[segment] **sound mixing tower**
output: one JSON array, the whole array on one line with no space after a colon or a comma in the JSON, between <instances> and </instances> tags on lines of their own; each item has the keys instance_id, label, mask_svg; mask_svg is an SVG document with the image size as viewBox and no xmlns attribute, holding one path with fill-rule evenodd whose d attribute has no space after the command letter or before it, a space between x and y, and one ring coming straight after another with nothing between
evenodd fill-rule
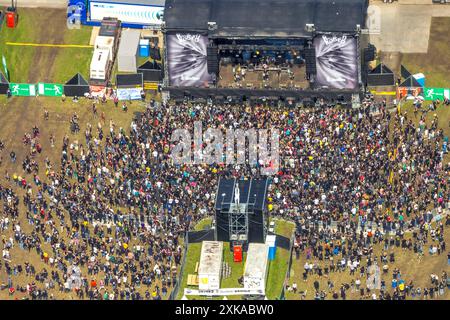
<instances>
[{"instance_id":1,"label":"sound mixing tower","mask_svg":"<svg viewBox=\"0 0 450 320\"><path fill-rule=\"evenodd\" d=\"M267 178L265 179L252 179L248 180L226 179L220 179L217 192L215 208L216 212L216 220L215 239L219 241L231 242L230 248L240 244L245 251L249 242L264 243L267 232L267 219L266 196L269 182Z\"/></svg>"}]
</instances>

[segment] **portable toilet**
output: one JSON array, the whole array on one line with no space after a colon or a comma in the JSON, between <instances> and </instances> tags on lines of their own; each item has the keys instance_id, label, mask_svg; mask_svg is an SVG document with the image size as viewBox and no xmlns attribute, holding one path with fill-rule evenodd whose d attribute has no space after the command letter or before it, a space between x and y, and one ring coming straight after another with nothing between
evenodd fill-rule
<instances>
[{"instance_id":1,"label":"portable toilet","mask_svg":"<svg viewBox=\"0 0 450 320\"><path fill-rule=\"evenodd\" d=\"M269 249L268 255L269 261L273 261L275 259L276 253L276 235L267 235L266 238L266 244L268 245Z\"/></svg>"},{"instance_id":2,"label":"portable toilet","mask_svg":"<svg viewBox=\"0 0 450 320\"><path fill-rule=\"evenodd\" d=\"M417 73L419 74L414 74L413 76L417 81L420 85L422 87L426 86L425 85L425 75L422 73Z\"/></svg>"},{"instance_id":3,"label":"portable toilet","mask_svg":"<svg viewBox=\"0 0 450 320\"><path fill-rule=\"evenodd\" d=\"M16 1L12 0L11 2L11 6L6 8L6 24L8 28L14 28L17 26L19 15L18 17L17 8L17 0Z\"/></svg>"},{"instance_id":4,"label":"portable toilet","mask_svg":"<svg viewBox=\"0 0 450 320\"><path fill-rule=\"evenodd\" d=\"M139 43L139 56L142 57L149 57L150 55L150 43L149 39L141 39Z\"/></svg>"},{"instance_id":5,"label":"portable toilet","mask_svg":"<svg viewBox=\"0 0 450 320\"><path fill-rule=\"evenodd\" d=\"M17 17L15 13L13 12L7 12L6 15L6 24L8 28L15 28L16 26L17 21L16 17Z\"/></svg>"}]
</instances>

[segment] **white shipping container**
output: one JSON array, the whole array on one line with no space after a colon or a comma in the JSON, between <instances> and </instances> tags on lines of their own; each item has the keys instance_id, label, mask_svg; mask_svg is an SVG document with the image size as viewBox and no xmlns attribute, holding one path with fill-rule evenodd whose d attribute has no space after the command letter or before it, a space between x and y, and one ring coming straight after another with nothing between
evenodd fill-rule
<instances>
[{"instance_id":1,"label":"white shipping container","mask_svg":"<svg viewBox=\"0 0 450 320\"><path fill-rule=\"evenodd\" d=\"M111 61L113 60L114 52L114 37L102 36L97 36L95 42L95 49L109 50L109 60Z\"/></svg>"},{"instance_id":2,"label":"white shipping container","mask_svg":"<svg viewBox=\"0 0 450 320\"><path fill-rule=\"evenodd\" d=\"M220 284L222 264L223 252L223 242L217 241L203 241L202 246L200 259L198 272L199 276L199 290L212 290L220 288Z\"/></svg>"},{"instance_id":3,"label":"white shipping container","mask_svg":"<svg viewBox=\"0 0 450 320\"><path fill-rule=\"evenodd\" d=\"M106 80L106 78L108 71L110 61L109 60L109 51L104 49L95 49L94 52L90 66L90 78L93 79Z\"/></svg>"}]
</instances>

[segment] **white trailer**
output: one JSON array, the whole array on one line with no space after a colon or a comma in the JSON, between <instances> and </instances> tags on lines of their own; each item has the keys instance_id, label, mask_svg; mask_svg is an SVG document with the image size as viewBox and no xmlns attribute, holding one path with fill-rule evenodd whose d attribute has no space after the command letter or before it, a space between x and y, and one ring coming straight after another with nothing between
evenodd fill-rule
<instances>
[{"instance_id":1,"label":"white trailer","mask_svg":"<svg viewBox=\"0 0 450 320\"><path fill-rule=\"evenodd\" d=\"M108 76L110 60L109 59L109 50L103 49L95 49L94 52L90 66L90 78L96 80L106 80Z\"/></svg>"},{"instance_id":2,"label":"white trailer","mask_svg":"<svg viewBox=\"0 0 450 320\"><path fill-rule=\"evenodd\" d=\"M248 247L247 255L246 260L244 271L244 288L251 290L261 290L265 291L267 273L268 269L268 255L269 247L267 244L259 243L250 243Z\"/></svg>"},{"instance_id":3,"label":"white trailer","mask_svg":"<svg viewBox=\"0 0 450 320\"><path fill-rule=\"evenodd\" d=\"M97 36L95 40L95 49L108 50L109 52L109 59L112 63L114 55L115 51L114 44L115 46L115 39L114 37L106 36Z\"/></svg>"},{"instance_id":4,"label":"white trailer","mask_svg":"<svg viewBox=\"0 0 450 320\"><path fill-rule=\"evenodd\" d=\"M223 251L223 242L219 241L203 241L202 246L199 267L198 271L199 277L199 290L212 290L220 288L221 272L222 267Z\"/></svg>"}]
</instances>

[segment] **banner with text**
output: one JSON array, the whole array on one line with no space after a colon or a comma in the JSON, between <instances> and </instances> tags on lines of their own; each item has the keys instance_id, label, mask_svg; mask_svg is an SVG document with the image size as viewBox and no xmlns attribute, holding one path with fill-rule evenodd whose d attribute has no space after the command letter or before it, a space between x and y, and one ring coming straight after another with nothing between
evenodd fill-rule
<instances>
[{"instance_id":1,"label":"banner with text","mask_svg":"<svg viewBox=\"0 0 450 320\"><path fill-rule=\"evenodd\" d=\"M39 83L38 84L38 94L41 96L49 96L58 97L62 96L63 92L63 86L64 85L60 84Z\"/></svg>"},{"instance_id":2,"label":"banner with text","mask_svg":"<svg viewBox=\"0 0 450 320\"><path fill-rule=\"evenodd\" d=\"M317 72L315 82L315 87L339 89L355 89L358 85L358 69L357 46L356 38L344 35L336 35L332 36L326 35L316 36L313 41L316 53L316 66Z\"/></svg>"},{"instance_id":3,"label":"banner with text","mask_svg":"<svg viewBox=\"0 0 450 320\"><path fill-rule=\"evenodd\" d=\"M212 81L212 76L208 73L207 62L207 54L208 36L196 33L178 33L174 34L168 34L167 39L168 65L169 75L169 81L171 86L178 86L182 87L193 86L204 87Z\"/></svg>"},{"instance_id":4,"label":"banner with text","mask_svg":"<svg viewBox=\"0 0 450 320\"><path fill-rule=\"evenodd\" d=\"M127 100L137 100L141 99L141 92L142 88L118 88L117 91L117 96L120 101Z\"/></svg>"},{"instance_id":5,"label":"banner with text","mask_svg":"<svg viewBox=\"0 0 450 320\"><path fill-rule=\"evenodd\" d=\"M184 294L185 296L194 295L219 296L240 295L265 295L265 291L260 289L233 288L222 288L218 289L204 290L185 288L184 290Z\"/></svg>"},{"instance_id":6,"label":"banner with text","mask_svg":"<svg viewBox=\"0 0 450 320\"><path fill-rule=\"evenodd\" d=\"M424 89L424 93L423 95L425 100L434 100L438 99L440 100L444 100L444 98L450 99L450 89L442 88L429 88L425 87Z\"/></svg>"},{"instance_id":7,"label":"banner with text","mask_svg":"<svg viewBox=\"0 0 450 320\"><path fill-rule=\"evenodd\" d=\"M14 83L10 83L9 86L12 95L15 96L35 96L36 94L36 88L34 84L28 84Z\"/></svg>"}]
</instances>

